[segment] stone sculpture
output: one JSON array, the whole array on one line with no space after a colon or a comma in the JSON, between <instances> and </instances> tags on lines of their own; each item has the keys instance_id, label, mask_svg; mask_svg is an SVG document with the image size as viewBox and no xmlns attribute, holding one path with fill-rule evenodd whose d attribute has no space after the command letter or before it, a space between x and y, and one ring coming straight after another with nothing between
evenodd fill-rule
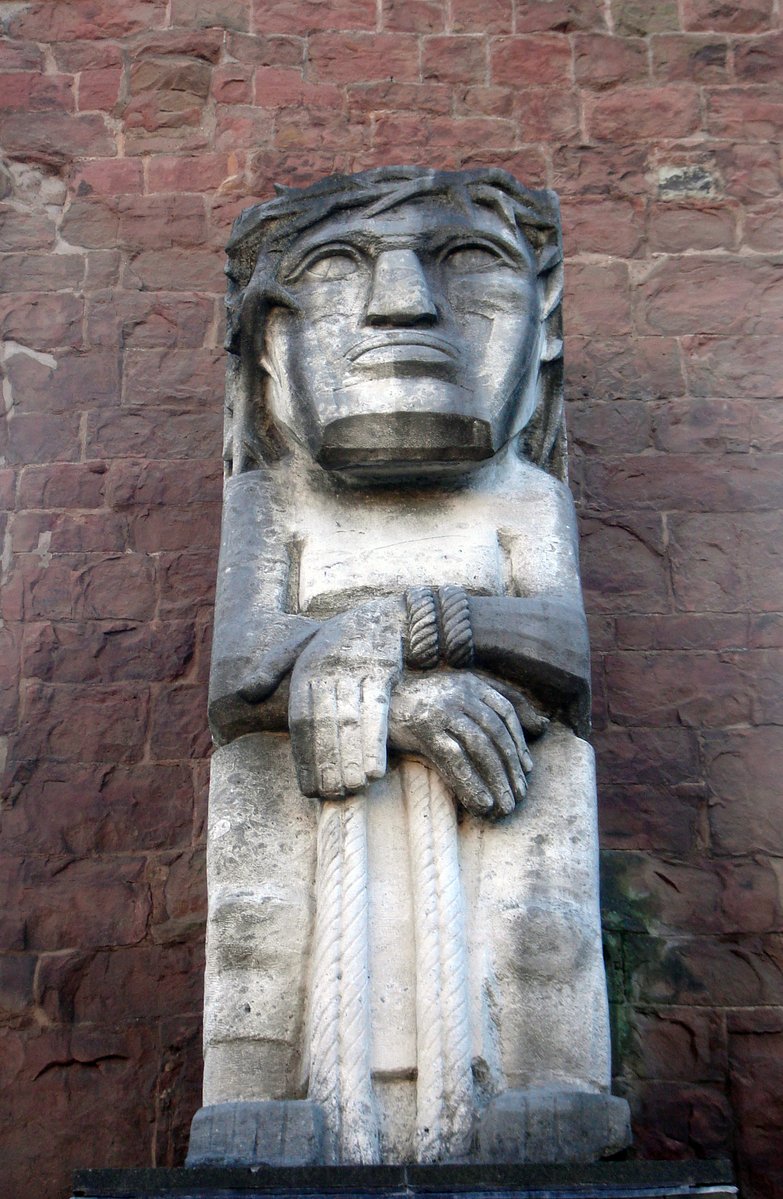
<instances>
[{"instance_id":1,"label":"stone sculpture","mask_svg":"<svg viewBox=\"0 0 783 1199\"><path fill-rule=\"evenodd\" d=\"M210 694L210 718L216 743L210 799L204 1106L194 1119L189 1162L580 1161L615 1152L628 1142L628 1105L609 1094L609 1036L599 917L593 757L588 745L589 657L565 456L560 319L562 260L557 201L552 192L527 190L501 170L442 172L416 168L385 168L280 192L238 217L228 249L228 379L225 503Z\"/></svg>"}]
</instances>

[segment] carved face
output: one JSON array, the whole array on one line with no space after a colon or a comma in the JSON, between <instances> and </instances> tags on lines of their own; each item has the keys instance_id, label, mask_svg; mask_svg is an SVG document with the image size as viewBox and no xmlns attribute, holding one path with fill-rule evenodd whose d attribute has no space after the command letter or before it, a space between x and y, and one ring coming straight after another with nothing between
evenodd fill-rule
<instances>
[{"instance_id":1,"label":"carved face","mask_svg":"<svg viewBox=\"0 0 783 1199\"><path fill-rule=\"evenodd\" d=\"M298 311L275 308L268 318L265 365L271 380L269 401L273 419L306 444L320 465L360 480L464 472L492 455L504 443L518 404L533 404L522 394L539 336L539 303L535 269L529 245L492 210L474 205L469 212L428 197L367 218L347 209L306 232L280 262L278 281L297 301Z\"/></svg>"}]
</instances>

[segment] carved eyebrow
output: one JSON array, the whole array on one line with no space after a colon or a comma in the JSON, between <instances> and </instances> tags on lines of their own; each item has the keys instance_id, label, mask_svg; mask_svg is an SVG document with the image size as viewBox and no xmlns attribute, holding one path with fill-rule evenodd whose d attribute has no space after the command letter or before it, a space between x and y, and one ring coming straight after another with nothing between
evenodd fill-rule
<instances>
[{"instance_id":1,"label":"carved eyebrow","mask_svg":"<svg viewBox=\"0 0 783 1199\"><path fill-rule=\"evenodd\" d=\"M278 273L281 278L293 276L314 252L331 248L335 251L355 249L372 257L381 247L380 243L391 249L406 248L438 252L450 243L462 243L476 245L486 244L511 257L516 265L523 267L529 265L527 257L519 241L463 224L453 224L411 232L381 233L366 229L344 229L319 236L316 232L306 243L283 257Z\"/></svg>"}]
</instances>

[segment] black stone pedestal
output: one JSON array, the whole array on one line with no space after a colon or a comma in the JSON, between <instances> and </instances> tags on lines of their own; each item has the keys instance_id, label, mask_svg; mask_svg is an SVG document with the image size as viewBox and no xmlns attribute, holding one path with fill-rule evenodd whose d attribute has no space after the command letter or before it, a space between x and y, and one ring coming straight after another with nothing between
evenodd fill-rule
<instances>
[{"instance_id":1,"label":"black stone pedestal","mask_svg":"<svg viewBox=\"0 0 783 1199\"><path fill-rule=\"evenodd\" d=\"M255 1196L275 1196L281 1199L338 1199L556 1199L669 1199L702 1196L706 1199L736 1199L737 1191L729 1161L696 1161L692 1162L607 1162L590 1165L442 1165L420 1166L259 1168L195 1167L179 1169L107 1169L78 1171L74 1178L74 1198L85 1199L251 1199Z\"/></svg>"}]
</instances>

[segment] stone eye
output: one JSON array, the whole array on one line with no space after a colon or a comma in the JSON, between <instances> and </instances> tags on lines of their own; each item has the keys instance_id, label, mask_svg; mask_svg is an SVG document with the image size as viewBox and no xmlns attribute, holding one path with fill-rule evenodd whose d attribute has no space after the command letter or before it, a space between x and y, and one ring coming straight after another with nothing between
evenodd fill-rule
<instances>
[{"instance_id":1,"label":"stone eye","mask_svg":"<svg viewBox=\"0 0 783 1199\"><path fill-rule=\"evenodd\" d=\"M337 251L321 255L310 263L304 271L305 276L321 281L334 281L343 279L355 273L358 269L358 264L352 256L343 252Z\"/></svg>"},{"instance_id":2,"label":"stone eye","mask_svg":"<svg viewBox=\"0 0 783 1199\"><path fill-rule=\"evenodd\" d=\"M460 273L468 273L508 264L500 254L489 247L476 245L456 248L447 253L444 261L449 270Z\"/></svg>"}]
</instances>

